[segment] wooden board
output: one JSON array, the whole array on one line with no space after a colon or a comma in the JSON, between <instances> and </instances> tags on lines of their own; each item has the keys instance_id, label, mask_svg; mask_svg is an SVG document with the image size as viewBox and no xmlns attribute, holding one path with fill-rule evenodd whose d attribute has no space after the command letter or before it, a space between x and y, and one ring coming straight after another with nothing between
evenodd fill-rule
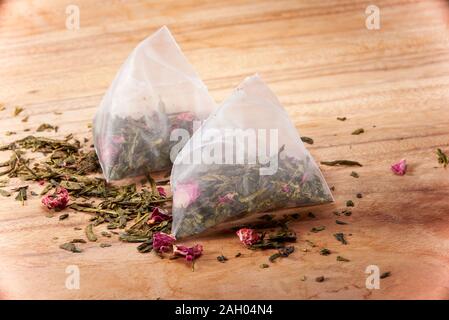
<instances>
[{"instance_id":1,"label":"wooden board","mask_svg":"<svg viewBox=\"0 0 449 320\"><path fill-rule=\"evenodd\" d=\"M201 240L205 250L194 271L180 260L162 260L151 254L138 254L134 245L111 240L112 248L100 248L95 242L84 245L84 254L72 254L59 249L59 244L84 234L73 227L86 225L89 216L73 212L68 220L49 219L35 196L22 207L12 198L0 198L0 297L4 299L25 298L53 299L108 298L170 299L187 298L199 299L220 298L318 299L449 298L449 171L437 163L435 150L438 146L449 153L449 45L448 38L449 4L443 0L410 1L406 0L376 1L381 17L381 30L368 30L365 26L365 9L371 1L224 1L111 1L103 2L77 0L80 10L80 29L73 31L65 29L66 7L71 0L37 1L11 0L0 2L0 101L7 109L0 112L0 144L22 137L44 122L60 125L59 132L47 134L58 138L73 132L80 138L90 136L89 124L101 98L123 61L138 42L164 24L168 25L188 58L195 67L217 101L221 102L244 77L258 72L279 97L301 134L313 138L315 142L309 149L317 161L349 158L363 163L358 180L350 176L351 168L321 167L326 178L335 189L335 204L312 209L317 219L304 218L292 225L299 237L295 253L263 270L258 266L272 253L245 250L234 235L214 235ZM380 289L367 290L365 269L370 265L378 266L381 272L390 271L392 276L381 280ZM346 227L335 224L334 210L344 208L347 199L354 199L355 207ZM68 290L65 285L68 265L80 267L80 290ZM407 159L410 171L403 177L392 175L390 165L403 157ZM352 234L346 247L331 236L338 231ZM303 253L307 239L317 242L318 247ZM308 231L316 225L326 225L326 231L314 234ZM11 116L17 104L26 109L19 117ZM334 251L329 257L317 254L322 246ZM217 262L216 257L222 254L231 258L225 264ZM351 132L362 126L366 132L355 137ZM335 261L338 254L350 259L348 263ZM315 282L315 277L323 275L327 279L321 283ZM0 161L9 157L8 152L1 152ZM16 131L17 135L5 136L6 131ZM342 115L348 118L346 122L336 121ZM26 115L30 118L26 124L20 120ZM363 194L362 200L354 197L359 191ZM232 258L240 251L243 257Z\"/></svg>"}]
</instances>

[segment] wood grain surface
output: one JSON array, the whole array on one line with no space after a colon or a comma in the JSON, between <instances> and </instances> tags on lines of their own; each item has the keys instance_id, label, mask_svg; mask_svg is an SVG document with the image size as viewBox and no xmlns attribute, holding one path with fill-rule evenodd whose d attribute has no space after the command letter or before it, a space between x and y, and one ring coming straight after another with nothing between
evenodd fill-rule
<instances>
[{"instance_id":1,"label":"wood grain surface","mask_svg":"<svg viewBox=\"0 0 449 320\"><path fill-rule=\"evenodd\" d=\"M99 102L121 64L138 42L166 23L186 55L201 76L216 101L220 103L244 77L258 72L279 97L301 134L313 138L316 142L308 148L317 161L347 158L361 162L358 179L350 176L351 168L322 167L323 174L334 190L335 204L312 208L317 218L306 218L307 209L296 210L304 216L292 225L299 237L294 254L263 269L258 266L272 253L246 250L234 235L220 233L200 239L206 250L193 271L180 260L162 260L152 254L139 254L134 245L111 239L112 248L100 248L97 242L85 244L83 254L72 254L58 248L59 244L84 235L73 227L84 227L90 216L73 212L66 221L47 217L38 197L32 197L23 207L12 198L0 198L0 299L102 299L106 298L169 299L189 298L196 299L224 298L245 299L380 299L449 298L449 170L438 164L435 151L438 146L449 153L449 44L448 37L449 5L447 1L428 0L324 1L224 1L163 1L11 0L0 2L0 102L7 108L0 112L0 144L25 136L43 122L59 125L59 131L46 136L62 137L73 132L79 138L91 136L88 126ZM391 276L380 281L380 289L366 289L366 270L369 265L377 265L381 272L391 271ZM368 30L365 26L365 8L373 3L380 8L381 30ZM76 3L80 9L80 30L66 30L66 7ZM65 285L68 265L78 265L81 277L80 290L68 290ZM349 225L337 225L332 211L344 208L348 199L355 201L352 216L345 218ZM394 176L389 165L403 158L407 159L410 168L405 176ZM350 233L346 247L332 237L335 232ZM326 231L315 234L309 230L316 225L326 225ZM19 117L12 117L16 104L26 109ZM305 240L315 241L319 246L303 253L308 246ZM322 256L318 252L324 246L333 251L330 256ZM230 259L220 264L215 258L222 253ZM366 132L357 136L350 133L361 126ZM347 263L335 261L338 254L350 259ZM9 158L9 152L0 152L0 162ZM316 276L325 276L325 282L315 282ZM11 186L23 185L21 181L11 180ZM33 184L30 189L38 191L43 187ZM24 116L29 116L28 123L20 122ZM6 136L7 131L16 131L16 135ZM344 116L349 119L343 122L335 119ZM355 198L358 191L364 195L362 199ZM243 256L233 258L238 251Z\"/></svg>"}]
</instances>

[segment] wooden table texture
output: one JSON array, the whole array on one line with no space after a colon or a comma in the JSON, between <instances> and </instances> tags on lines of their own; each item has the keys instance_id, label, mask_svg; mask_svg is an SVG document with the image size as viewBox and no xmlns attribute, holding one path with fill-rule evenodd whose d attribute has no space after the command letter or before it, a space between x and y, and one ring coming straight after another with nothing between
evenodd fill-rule
<instances>
[{"instance_id":1,"label":"wooden table texture","mask_svg":"<svg viewBox=\"0 0 449 320\"><path fill-rule=\"evenodd\" d=\"M97 242L85 244L83 254L74 254L58 249L61 243L84 235L73 228L87 225L89 215L74 212L67 221L47 217L38 197L31 197L23 207L12 198L0 198L0 299L182 299L412 299L449 299L449 170L438 164L435 150L439 147L449 153L449 43L448 38L449 2L436 0L316 1L270 0L250 1L164 1L10 0L0 2L0 101L6 108L0 112L0 144L24 137L44 122L60 125L58 133L45 133L51 137L63 137L72 132L79 138L92 136L88 126L103 95L126 57L139 42L163 25L167 25L218 103L225 99L242 79L257 72L275 92L301 134L313 138L316 143L307 146L317 162L345 158L362 162L358 179L349 176L353 168L321 166L324 176L334 190L335 204L299 210L304 216L291 226L298 234L295 253L270 265L267 269L259 268L273 252L251 251L242 247L236 236L222 233L203 237L204 255L197 261L194 272L180 260L161 260L154 254L139 254L134 245L110 239L111 248L100 248ZM382 272L390 271L391 276L380 281L380 289L367 289L365 269L372 264ZM374 3L380 10L380 30L367 30L365 8ZM343 209L350 198L356 203L348 225L336 225L333 211ZM66 268L71 265L79 266L81 288L72 290L66 288ZM68 30L66 9L69 4L76 4L80 10L80 30ZM406 176L394 176L389 167L404 157L409 165ZM352 233L345 247L333 238L334 232ZM19 117L13 117L13 111L17 104L25 109ZM327 257L317 253L323 246L334 252ZM309 229L324 224L327 230L314 234ZM306 253L307 239L319 244ZM230 258L226 263L219 263L215 258L222 254ZM9 159L9 152L0 152L0 162ZM350 262L335 261L337 254L349 258ZM364 134L350 135L356 128L365 128ZM305 218L308 211L314 211L316 219ZM29 189L38 191L43 187L33 184ZM325 282L315 282L317 276L325 276ZM11 186L24 183L11 179ZM6 136L7 131L16 131L16 135ZM347 117L347 121L337 121L336 117ZM20 122L24 116L29 116L28 122ZM364 198L355 198L360 191ZM233 258L238 251L243 256Z\"/></svg>"}]
</instances>

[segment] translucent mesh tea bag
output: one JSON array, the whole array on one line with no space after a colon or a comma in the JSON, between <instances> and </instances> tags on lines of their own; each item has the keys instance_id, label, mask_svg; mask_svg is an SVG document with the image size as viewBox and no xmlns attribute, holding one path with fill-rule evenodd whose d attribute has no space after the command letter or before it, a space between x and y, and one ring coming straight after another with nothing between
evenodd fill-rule
<instances>
[{"instance_id":1,"label":"translucent mesh tea bag","mask_svg":"<svg viewBox=\"0 0 449 320\"><path fill-rule=\"evenodd\" d=\"M205 86L185 57L168 29L164 26L137 46L125 61L102 100L94 120L94 143L105 178L109 181L140 175L149 171L157 171L170 168L172 164L170 160L170 149L177 141L170 141L170 133L175 129L180 128L193 132L193 121L205 119L216 107Z\"/></svg>"},{"instance_id":2,"label":"translucent mesh tea bag","mask_svg":"<svg viewBox=\"0 0 449 320\"><path fill-rule=\"evenodd\" d=\"M196 234L221 223L239 219L250 213L266 212L279 209L321 204L334 201L329 188L314 160L304 146L296 129L274 94L256 74L244 80L238 87L204 123L194 134L178 155L173 166L171 180L173 195L173 223L172 232L178 238Z\"/></svg>"}]
</instances>

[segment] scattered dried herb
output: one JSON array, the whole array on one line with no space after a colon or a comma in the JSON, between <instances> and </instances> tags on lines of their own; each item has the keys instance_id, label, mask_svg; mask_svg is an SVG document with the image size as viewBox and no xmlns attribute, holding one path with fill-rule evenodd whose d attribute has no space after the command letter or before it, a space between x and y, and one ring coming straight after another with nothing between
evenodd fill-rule
<instances>
[{"instance_id":1,"label":"scattered dried herb","mask_svg":"<svg viewBox=\"0 0 449 320\"><path fill-rule=\"evenodd\" d=\"M24 119L23 117L21 121L24 122L28 122L29 116L25 116Z\"/></svg>"},{"instance_id":2,"label":"scattered dried herb","mask_svg":"<svg viewBox=\"0 0 449 320\"><path fill-rule=\"evenodd\" d=\"M303 136L302 135L301 139L304 143L311 144L311 146L314 142L314 140L312 138Z\"/></svg>"},{"instance_id":3,"label":"scattered dried herb","mask_svg":"<svg viewBox=\"0 0 449 320\"><path fill-rule=\"evenodd\" d=\"M77 247L74 243L68 242L70 243L65 243L60 245L60 248L64 250L69 251L73 253L81 253L82 251L81 249Z\"/></svg>"},{"instance_id":4,"label":"scattered dried herb","mask_svg":"<svg viewBox=\"0 0 449 320\"><path fill-rule=\"evenodd\" d=\"M352 132L352 135L358 135L365 132L363 128L359 128L355 130Z\"/></svg>"},{"instance_id":5,"label":"scattered dried herb","mask_svg":"<svg viewBox=\"0 0 449 320\"><path fill-rule=\"evenodd\" d=\"M87 243L86 240L77 238L75 239L74 239L70 242L73 243L83 243L83 244Z\"/></svg>"},{"instance_id":6,"label":"scattered dried herb","mask_svg":"<svg viewBox=\"0 0 449 320\"><path fill-rule=\"evenodd\" d=\"M331 254L331 251L330 250L326 248L322 248L320 251L320 255L322 255L326 256Z\"/></svg>"},{"instance_id":7,"label":"scattered dried herb","mask_svg":"<svg viewBox=\"0 0 449 320\"><path fill-rule=\"evenodd\" d=\"M265 268L269 268L269 265L265 263L264 263L260 265L260 268L264 269Z\"/></svg>"},{"instance_id":8,"label":"scattered dried herb","mask_svg":"<svg viewBox=\"0 0 449 320\"><path fill-rule=\"evenodd\" d=\"M317 233L321 231L325 230L326 227L324 226L320 226L316 227L314 227L310 230L312 231L310 232Z\"/></svg>"},{"instance_id":9,"label":"scattered dried herb","mask_svg":"<svg viewBox=\"0 0 449 320\"><path fill-rule=\"evenodd\" d=\"M351 200L347 200L346 202L346 206L349 207L354 207L354 202Z\"/></svg>"},{"instance_id":10,"label":"scattered dried herb","mask_svg":"<svg viewBox=\"0 0 449 320\"><path fill-rule=\"evenodd\" d=\"M353 171L350 173L350 177L351 176L355 178L359 178L359 174L357 172Z\"/></svg>"},{"instance_id":11,"label":"scattered dried herb","mask_svg":"<svg viewBox=\"0 0 449 320\"><path fill-rule=\"evenodd\" d=\"M27 199L27 194L28 186L22 186L12 190L17 192L17 194L15 198L16 201L21 201L23 206L24 204L24 203Z\"/></svg>"},{"instance_id":12,"label":"scattered dried herb","mask_svg":"<svg viewBox=\"0 0 449 320\"><path fill-rule=\"evenodd\" d=\"M358 193L357 192L356 197L360 199L364 197L363 196L362 193Z\"/></svg>"},{"instance_id":13,"label":"scattered dried herb","mask_svg":"<svg viewBox=\"0 0 449 320\"><path fill-rule=\"evenodd\" d=\"M239 251L235 256L237 258L241 256L242 255Z\"/></svg>"},{"instance_id":14,"label":"scattered dried herb","mask_svg":"<svg viewBox=\"0 0 449 320\"><path fill-rule=\"evenodd\" d=\"M341 256L337 256L336 260L342 262L350 262L350 260Z\"/></svg>"},{"instance_id":15,"label":"scattered dried herb","mask_svg":"<svg viewBox=\"0 0 449 320\"><path fill-rule=\"evenodd\" d=\"M337 117L337 120L341 121L345 121L348 119L345 117Z\"/></svg>"},{"instance_id":16,"label":"scattered dried herb","mask_svg":"<svg viewBox=\"0 0 449 320\"><path fill-rule=\"evenodd\" d=\"M345 245L347 245L347 241L346 241L344 233L335 233L334 236L338 241Z\"/></svg>"},{"instance_id":17,"label":"scattered dried herb","mask_svg":"<svg viewBox=\"0 0 449 320\"><path fill-rule=\"evenodd\" d=\"M105 243L101 243L100 246L102 248L111 247L112 245L113 244Z\"/></svg>"},{"instance_id":18,"label":"scattered dried herb","mask_svg":"<svg viewBox=\"0 0 449 320\"><path fill-rule=\"evenodd\" d=\"M47 123L44 123L40 125L36 130L37 132L50 131L57 131L56 127Z\"/></svg>"},{"instance_id":19,"label":"scattered dried herb","mask_svg":"<svg viewBox=\"0 0 449 320\"><path fill-rule=\"evenodd\" d=\"M312 218L316 218L315 214L312 212L308 212L308 217L314 219Z\"/></svg>"},{"instance_id":20,"label":"scattered dried herb","mask_svg":"<svg viewBox=\"0 0 449 320\"><path fill-rule=\"evenodd\" d=\"M14 111L13 115L16 116L17 116L25 109L19 106L16 106L14 110Z\"/></svg>"},{"instance_id":21,"label":"scattered dried herb","mask_svg":"<svg viewBox=\"0 0 449 320\"><path fill-rule=\"evenodd\" d=\"M336 220L336 224L342 225L346 225L349 224L345 222L340 220Z\"/></svg>"},{"instance_id":22,"label":"scattered dried herb","mask_svg":"<svg viewBox=\"0 0 449 320\"><path fill-rule=\"evenodd\" d=\"M336 160L332 161L321 161L320 163L324 165L331 166L358 166L363 167L361 166L363 165L356 161L346 160Z\"/></svg>"},{"instance_id":23,"label":"scattered dried herb","mask_svg":"<svg viewBox=\"0 0 449 320\"><path fill-rule=\"evenodd\" d=\"M88 226L87 224L85 231L86 237L87 237L89 241L93 242L97 241L97 236L94 234L93 229L93 224L89 224Z\"/></svg>"},{"instance_id":24,"label":"scattered dried herb","mask_svg":"<svg viewBox=\"0 0 449 320\"><path fill-rule=\"evenodd\" d=\"M380 275L380 279L383 279L388 277L392 274L391 273L390 271L386 272L385 272Z\"/></svg>"},{"instance_id":25,"label":"scattered dried herb","mask_svg":"<svg viewBox=\"0 0 449 320\"><path fill-rule=\"evenodd\" d=\"M280 248L277 253L273 254L269 257L269 261L272 262L281 257L287 257L294 252L295 249L294 246L286 246L288 247Z\"/></svg>"},{"instance_id":26,"label":"scattered dried herb","mask_svg":"<svg viewBox=\"0 0 449 320\"><path fill-rule=\"evenodd\" d=\"M228 258L223 255L219 255L221 256L217 256L217 261L221 262L222 263L226 262L227 260L228 262Z\"/></svg>"},{"instance_id":27,"label":"scattered dried herb","mask_svg":"<svg viewBox=\"0 0 449 320\"><path fill-rule=\"evenodd\" d=\"M64 220L68 218L69 216L69 214L67 213L63 213L65 214L62 214L59 216L59 220Z\"/></svg>"},{"instance_id":28,"label":"scattered dried herb","mask_svg":"<svg viewBox=\"0 0 449 320\"><path fill-rule=\"evenodd\" d=\"M438 159L438 163L442 164L445 169L449 163L449 159L447 155L439 148L437 148L436 152Z\"/></svg>"},{"instance_id":29,"label":"scattered dried herb","mask_svg":"<svg viewBox=\"0 0 449 320\"><path fill-rule=\"evenodd\" d=\"M318 276L320 277L316 277L315 280L317 282L323 282L325 280L324 276Z\"/></svg>"}]
</instances>

